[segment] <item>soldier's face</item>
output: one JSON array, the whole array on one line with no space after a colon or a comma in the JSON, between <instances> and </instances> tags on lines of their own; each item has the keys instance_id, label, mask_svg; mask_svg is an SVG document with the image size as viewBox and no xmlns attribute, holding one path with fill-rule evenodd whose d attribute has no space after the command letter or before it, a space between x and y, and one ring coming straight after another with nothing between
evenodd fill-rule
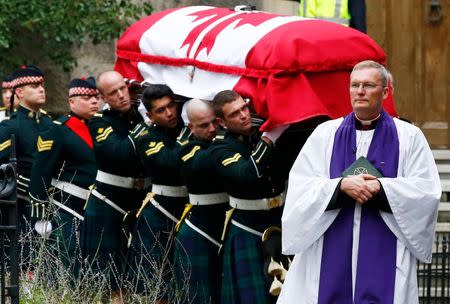
<instances>
[{"instance_id":1,"label":"soldier's face","mask_svg":"<svg viewBox=\"0 0 450 304\"><path fill-rule=\"evenodd\" d=\"M10 88L3 88L2 91L2 96L3 102L5 106L5 107L9 108L10 106L10 99L12 95L12 89Z\"/></svg>"},{"instance_id":2,"label":"soldier's face","mask_svg":"<svg viewBox=\"0 0 450 304\"><path fill-rule=\"evenodd\" d=\"M153 100L151 104L152 105L151 109L147 113L147 115L153 123L154 123L158 126L165 128L175 128L178 123L178 115L177 106L175 102L172 98L168 96L163 97L158 99Z\"/></svg>"},{"instance_id":3,"label":"soldier's face","mask_svg":"<svg viewBox=\"0 0 450 304\"><path fill-rule=\"evenodd\" d=\"M251 134L251 119L250 112L248 106L240 96L239 98L231 102L225 104L222 108L223 115L223 119L218 118L218 122L231 131L235 133L246 135Z\"/></svg>"},{"instance_id":4,"label":"soldier's face","mask_svg":"<svg viewBox=\"0 0 450 304\"><path fill-rule=\"evenodd\" d=\"M98 87L100 90L103 98L109 105L112 109L121 112L126 112L130 110L131 106L131 102L129 92L127 87L123 78L120 74L116 73L103 77L101 80L101 86L99 83Z\"/></svg>"},{"instance_id":5,"label":"soldier's face","mask_svg":"<svg viewBox=\"0 0 450 304\"><path fill-rule=\"evenodd\" d=\"M216 136L218 127L218 123L216 118L212 109L208 109L208 110L196 112L189 123L189 127L196 138L208 141L212 141L215 136Z\"/></svg>"},{"instance_id":6,"label":"soldier's face","mask_svg":"<svg viewBox=\"0 0 450 304\"><path fill-rule=\"evenodd\" d=\"M99 108L99 96L97 95L95 96L77 96L69 98L69 103L71 111L83 118L85 119L89 119L95 115Z\"/></svg>"},{"instance_id":7,"label":"soldier's face","mask_svg":"<svg viewBox=\"0 0 450 304\"><path fill-rule=\"evenodd\" d=\"M16 94L24 105L30 108L38 108L45 104L46 97L45 93L44 82L39 83L26 85L16 88Z\"/></svg>"},{"instance_id":8,"label":"soldier's face","mask_svg":"<svg viewBox=\"0 0 450 304\"><path fill-rule=\"evenodd\" d=\"M362 69L353 71L350 78L350 94L352 107L354 112L360 119L369 120L376 118L380 113L382 106L382 102L388 95L388 86L382 83L382 78L379 71L374 68L362 68Z\"/></svg>"}]
</instances>

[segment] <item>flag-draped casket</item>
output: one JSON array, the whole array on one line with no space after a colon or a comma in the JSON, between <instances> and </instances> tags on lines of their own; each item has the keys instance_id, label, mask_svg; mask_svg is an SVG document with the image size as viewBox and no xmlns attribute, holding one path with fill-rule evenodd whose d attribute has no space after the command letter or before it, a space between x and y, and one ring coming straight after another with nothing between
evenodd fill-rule
<instances>
[{"instance_id":1,"label":"flag-draped casket","mask_svg":"<svg viewBox=\"0 0 450 304\"><path fill-rule=\"evenodd\" d=\"M235 11L230 9L205 6L193 6L172 9L153 14L137 22L128 28L119 40L117 46L117 58L115 69L128 78L151 83L164 83L171 87L176 94L210 100L220 90L233 89L243 96L251 99L256 112L267 120L262 129L267 129L279 124L299 122L317 116L339 117L351 112L349 97L349 74L354 64L362 60L370 59L385 64L385 55L382 49L368 36L353 29L326 21L279 15L256 11ZM392 115L397 115L391 98L384 103L385 109Z\"/></svg>"}]
</instances>

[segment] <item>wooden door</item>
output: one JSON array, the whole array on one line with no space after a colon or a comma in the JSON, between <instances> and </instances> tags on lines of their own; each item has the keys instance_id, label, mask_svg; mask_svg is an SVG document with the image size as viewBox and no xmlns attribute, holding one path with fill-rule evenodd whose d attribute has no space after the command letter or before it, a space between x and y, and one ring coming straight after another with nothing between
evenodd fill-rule
<instances>
[{"instance_id":1,"label":"wooden door","mask_svg":"<svg viewBox=\"0 0 450 304\"><path fill-rule=\"evenodd\" d=\"M410 120L422 129L430 144L434 148L450 148L450 133L448 129L450 121L450 79L448 73L450 69L450 0L394 0L366 0L367 8L367 16L368 34L375 39L385 51L387 55L387 66L395 77L395 93L394 98L400 115ZM430 3L440 4L441 17L439 21L431 22L429 18L430 14L435 15L436 9L430 9Z\"/></svg>"}]
</instances>

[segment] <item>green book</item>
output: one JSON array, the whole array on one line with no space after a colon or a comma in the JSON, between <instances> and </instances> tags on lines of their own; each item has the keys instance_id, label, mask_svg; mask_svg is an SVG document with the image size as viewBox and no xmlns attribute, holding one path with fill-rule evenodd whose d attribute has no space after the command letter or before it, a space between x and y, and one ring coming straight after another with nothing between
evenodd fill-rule
<instances>
[{"instance_id":1,"label":"green book","mask_svg":"<svg viewBox=\"0 0 450 304\"><path fill-rule=\"evenodd\" d=\"M378 178L384 177L365 157L361 156L350 165L347 169L342 172L342 177L346 177L350 175L369 174L370 174Z\"/></svg>"}]
</instances>

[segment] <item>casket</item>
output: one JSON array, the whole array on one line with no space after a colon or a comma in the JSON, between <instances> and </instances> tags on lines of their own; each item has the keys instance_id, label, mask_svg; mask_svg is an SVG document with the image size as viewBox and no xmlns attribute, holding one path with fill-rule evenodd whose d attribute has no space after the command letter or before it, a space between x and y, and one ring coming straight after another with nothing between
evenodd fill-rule
<instances>
[{"instance_id":1,"label":"casket","mask_svg":"<svg viewBox=\"0 0 450 304\"><path fill-rule=\"evenodd\" d=\"M338 118L351 112L349 93L349 75L353 66L359 61L370 59L385 64L386 58L382 49L367 35L351 28L322 20L307 19L295 16L286 16L257 11L236 11L231 9L206 6L192 6L172 9L153 14L133 24L126 30L117 43L117 58L115 69L125 77L140 82L167 84L176 94L188 97L211 100L218 91L232 88L244 97L250 99L257 114L265 119L262 130L281 124L302 122L315 117ZM397 115L393 102L390 98L384 102L385 109L392 115Z\"/></svg>"}]
</instances>

